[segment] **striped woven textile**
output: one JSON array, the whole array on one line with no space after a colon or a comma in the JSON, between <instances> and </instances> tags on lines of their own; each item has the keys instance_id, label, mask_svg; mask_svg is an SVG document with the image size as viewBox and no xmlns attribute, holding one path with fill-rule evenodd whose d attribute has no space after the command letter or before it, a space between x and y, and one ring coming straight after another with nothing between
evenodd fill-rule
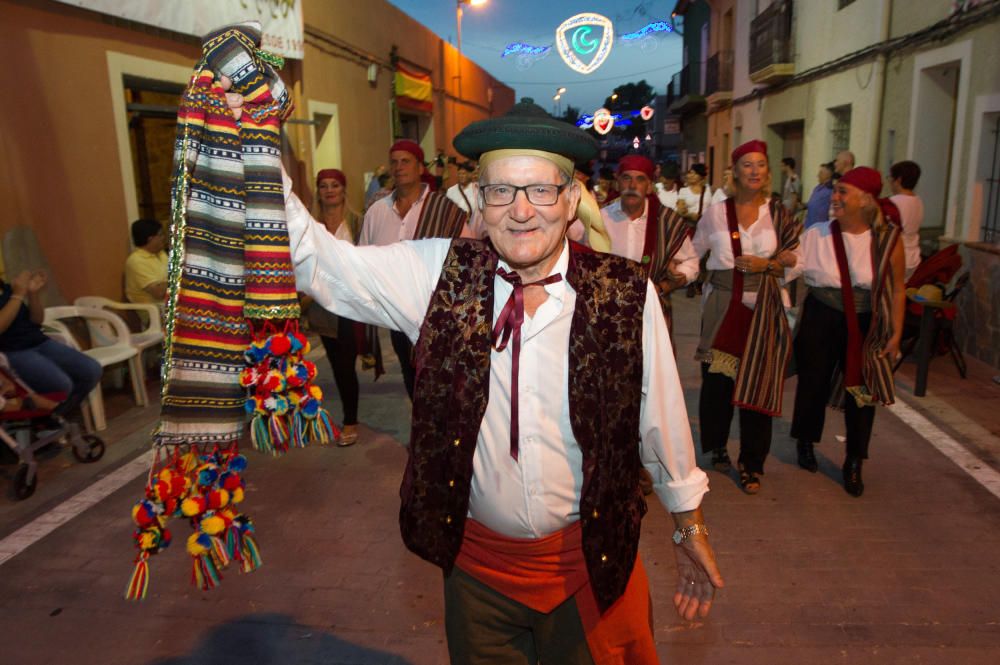
<instances>
[{"instance_id":1,"label":"striped woven textile","mask_svg":"<svg viewBox=\"0 0 1000 665\"><path fill-rule=\"evenodd\" d=\"M426 197L422 206L413 239L442 238L455 238L459 236L468 220L468 214L441 192L430 192Z\"/></svg>"},{"instance_id":2,"label":"striped woven textile","mask_svg":"<svg viewBox=\"0 0 1000 665\"><path fill-rule=\"evenodd\" d=\"M643 259L649 255L648 277L656 284L671 279L670 264L682 246L685 240L694 234L694 226L672 208L660 205L658 198L651 194L648 198L647 219L656 219L656 224L647 224L647 231L643 254ZM660 304L669 329L672 333L672 312L671 293L667 291L659 291Z\"/></svg>"},{"instance_id":3,"label":"striped woven textile","mask_svg":"<svg viewBox=\"0 0 1000 665\"><path fill-rule=\"evenodd\" d=\"M299 315L289 251L280 172L280 122L292 110L288 93L274 69L257 49L261 36L258 28L247 23L212 34L205 38L202 59L181 99L175 148L171 246L161 416L156 438L159 443L217 443L239 439L245 423L246 392L239 384L239 374L246 365L243 355L252 336L247 319L290 319ZM232 90L245 96L242 121L236 122L216 78L222 74L233 80Z\"/></svg>"},{"instance_id":4,"label":"striped woven textile","mask_svg":"<svg viewBox=\"0 0 1000 665\"><path fill-rule=\"evenodd\" d=\"M735 379L733 402L736 406L773 416L780 416L786 368L790 359L792 348L792 336L788 324L781 295L781 286L777 277L764 273L761 280L746 342ZM782 252L794 250L798 245L802 227L802 220L786 214L779 200L772 199L770 209L772 220L778 239L778 249L772 259Z\"/></svg>"},{"instance_id":5,"label":"striped woven textile","mask_svg":"<svg viewBox=\"0 0 1000 665\"><path fill-rule=\"evenodd\" d=\"M848 394L853 397L860 408L876 404L891 405L895 400L895 390L891 360L880 355L893 333L892 318L893 303L892 298L894 287L891 259L895 245L899 240L900 228L894 224L882 223L872 228L872 251L874 267L871 323L863 345L862 371L864 386L844 386L843 363L839 366L832 382L834 387L828 403L833 407L842 409Z\"/></svg>"}]
</instances>

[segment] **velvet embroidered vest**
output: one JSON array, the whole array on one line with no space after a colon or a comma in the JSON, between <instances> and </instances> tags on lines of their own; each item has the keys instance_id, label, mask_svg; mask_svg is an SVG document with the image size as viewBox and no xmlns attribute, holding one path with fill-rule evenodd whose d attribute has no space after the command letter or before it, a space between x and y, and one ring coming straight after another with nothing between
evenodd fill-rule
<instances>
[{"instance_id":1,"label":"velvet embroidered vest","mask_svg":"<svg viewBox=\"0 0 1000 665\"><path fill-rule=\"evenodd\" d=\"M583 481L580 504L584 554L593 590L602 613L624 592L637 554L641 519L647 509L637 481L640 466L639 439L642 369L642 317L646 294L644 267L616 256L587 252L571 244L570 264L565 277L577 294L569 341L569 398L572 429L583 454ZM461 546L468 508L475 448L488 401L495 273L499 258L491 245L478 241L454 240L443 265L440 279L430 302L415 350L416 374L410 454L401 489L400 527L404 543L416 554L450 573Z\"/></svg>"}]
</instances>

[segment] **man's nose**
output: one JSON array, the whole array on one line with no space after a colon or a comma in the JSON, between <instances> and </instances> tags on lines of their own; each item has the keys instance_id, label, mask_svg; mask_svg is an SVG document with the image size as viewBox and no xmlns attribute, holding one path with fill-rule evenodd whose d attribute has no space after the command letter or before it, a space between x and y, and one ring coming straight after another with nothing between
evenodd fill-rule
<instances>
[{"instance_id":1,"label":"man's nose","mask_svg":"<svg viewBox=\"0 0 1000 665\"><path fill-rule=\"evenodd\" d=\"M527 198L527 194L525 190L516 190L514 200L511 205L511 217L516 221L526 221L534 216L534 207Z\"/></svg>"}]
</instances>

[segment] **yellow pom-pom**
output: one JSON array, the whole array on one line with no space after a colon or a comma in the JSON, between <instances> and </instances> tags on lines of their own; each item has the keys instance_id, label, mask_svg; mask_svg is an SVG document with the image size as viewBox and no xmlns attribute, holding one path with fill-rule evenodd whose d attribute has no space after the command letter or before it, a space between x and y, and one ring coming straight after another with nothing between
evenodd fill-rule
<instances>
[{"instance_id":1,"label":"yellow pom-pom","mask_svg":"<svg viewBox=\"0 0 1000 665\"><path fill-rule=\"evenodd\" d=\"M203 532L209 535L216 535L222 532L225 528L225 521L220 517L214 515L201 520L200 527Z\"/></svg>"},{"instance_id":2,"label":"yellow pom-pom","mask_svg":"<svg viewBox=\"0 0 1000 665\"><path fill-rule=\"evenodd\" d=\"M237 487L231 492L230 503L234 504L242 502L244 498L244 489Z\"/></svg>"},{"instance_id":3,"label":"yellow pom-pom","mask_svg":"<svg viewBox=\"0 0 1000 665\"><path fill-rule=\"evenodd\" d=\"M229 504L231 499L230 495L228 491L220 488L218 491L219 495L219 508L224 507Z\"/></svg>"},{"instance_id":4,"label":"yellow pom-pom","mask_svg":"<svg viewBox=\"0 0 1000 665\"><path fill-rule=\"evenodd\" d=\"M141 550L148 550L153 548L156 543L156 534L147 531L140 534L138 541L138 545Z\"/></svg>"},{"instance_id":5,"label":"yellow pom-pom","mask_svg":"<svg viewBox=\"0 0 1000 665\"><path fill-rule=\"evenodd\" d=\"M323 397L323 393L319 386L315 385L311 385L309 388L309 392L310 396L318 401L321 401Z\"/></svg>"},{"instance_id":6,"label":"yellow pom-pom","mask_svg":"<svg viewBox=\"0 0 1000 665\"><path fill-rule=\"evenodd\" d=\"M196 532L190 535L187 542L187 550L190 555L195 556L199 556L204 554L209 550L200 544L198 540L200 534Z\"/></svg>"},{"instance_id":7,"label":"yellow pom-pom","mask_svg":"<svg viewBox=\"0 0 1000 665\"><path fill-rule=\"evenodd\" d=\"M202 503L193 498L186 498L181 505L181 510L184 516L189 517L193 517L201 513Z\"/></svg>"}]
</instances>

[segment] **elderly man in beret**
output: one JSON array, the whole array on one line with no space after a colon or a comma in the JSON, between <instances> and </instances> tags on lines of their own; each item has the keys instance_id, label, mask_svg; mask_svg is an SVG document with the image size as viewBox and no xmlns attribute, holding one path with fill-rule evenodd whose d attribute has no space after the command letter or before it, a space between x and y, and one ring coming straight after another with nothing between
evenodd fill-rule
<instances>
[{"instance_id":1,"label":"elderly man in beret","mask_svg":"<svg viewBox=\"0 0 1000 665\"><path fill-rule=\"evenodd\" d=\"M661 307L672 335L672 312L670 293L678 287L691 283L699 274L699 261L690 239L695 228L673 209L663 206L654 192L654 163L644 155L632 154L623 157L619 163L617 181L620 196L601 210L604 225L611 240L610 252L640 263L657 291Z\"/></svg>"},{"instance_id":2,"label":"elderly man in beret","mask_svg":"<svg viewBox=\"0 0 1000 665\"><path fill-rule=\"evenodd\" d=\"M481 164L478 199L489 240L437 239L358 248L319 231L286 179L286 210L298 286L335 313L401 331L415 343L416 374L410 454L401 489L400 527L406 547L444 570L447 637L452 663L568 663L623 662L638 665L657 663L647 579L637 549L646 504L634 481L642 465L653 475L657 495L674 517L678 582L673 603L685 619L707 615L721 580L699 504L708 489L707 477L697 466L679 379L656 292L640 264L569 243L564 236L581 197L572 166L595 156L597 144L584 131L553 119L527 99L503 117L471 124L454 141L457 151Z\"/></svg>"}]
</instances>

